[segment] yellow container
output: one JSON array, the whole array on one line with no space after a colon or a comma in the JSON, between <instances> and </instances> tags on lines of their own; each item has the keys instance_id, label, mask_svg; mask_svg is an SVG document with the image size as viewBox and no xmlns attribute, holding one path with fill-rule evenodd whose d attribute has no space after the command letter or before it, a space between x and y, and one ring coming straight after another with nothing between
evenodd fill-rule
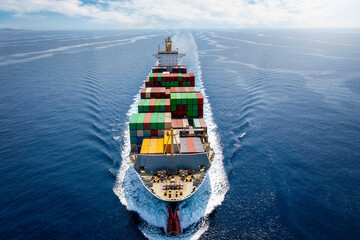
<instances>
[{"instance_id":1,"label":"yellow container","mask_svg":"<svg viewBox=\"0 0 360 240\"><path fill-rule=\"evenodd\" d=\"M177 153L179 152L179 146L177 145L180 145L180 139L179 134L178 134L173 137L175 139L173 139L165 133L164 136L163 144L165 149L166 154L167 153L171 152L171 145L173 140L175 140L174 143L174 152ZM174 133L176 133L175 130Z\"/></svg>"},{"instance_id":2,"label":"yellow container","mask_svg":"<svg viewBox=\"0 0 360 240\"><path fill-rule=\"evenodd\" d=\"M164 140L162 139L157 139L157 154L162 154L164 150Z\"/></svg>"},{"instance_id":3,"label":"yellow container","mask_svg":"<svg viewBox=\"0 0 360 240\"><path fill-rule=\"evenodd\" d=\"M150 143L150 139L143 139L142 145L141 148L140 154L148 154Z\"/></svg>"},{"instance_id":4,"label":"yellow container","mask_svg":"<svg viewBox=\"0 0 360 240\"><path fill-rule=\"evenodd\" d=\"M166 132L164 135L163 143L166 145L167 144L171 144L172 140L173 139L169 136L168 135Z\"/></svg>"},{"instance_id":5,"label":"yellow container","mask_svg":"<svg viewBox=\"0 0 360 240\"><path fill-rule=\"evenodd\" d=\"M157 138L154 138L150 139L150 144L148 153L151 154L156 154L157 152Z\"/></svg>"}]
</instances>

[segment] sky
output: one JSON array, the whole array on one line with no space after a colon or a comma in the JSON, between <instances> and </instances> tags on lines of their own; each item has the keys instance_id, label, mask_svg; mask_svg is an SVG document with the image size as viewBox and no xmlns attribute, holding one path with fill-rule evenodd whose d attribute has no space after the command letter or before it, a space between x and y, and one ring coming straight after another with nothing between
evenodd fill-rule
<instances>
[{"instance_id":1,"label":"sky","mask_svg":"<svg viewBox=\"0 0 360 240\"><path fill-rule=\"evenodd\" d=\"M0 28L15 28L37 30L116 29L195 29L218 28L341 28L360 28L360 0L180 0L120 0L0 0Z\"/></svg>"}]
</instances>

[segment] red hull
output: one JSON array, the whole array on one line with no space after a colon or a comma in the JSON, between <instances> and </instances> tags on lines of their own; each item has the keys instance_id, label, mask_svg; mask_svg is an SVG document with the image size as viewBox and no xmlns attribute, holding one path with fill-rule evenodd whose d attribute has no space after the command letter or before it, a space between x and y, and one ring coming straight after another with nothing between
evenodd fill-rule
<instances>
[{"instance_id":1,"label":"red hull","mask_svg":"<svg viewBox=\"0 0 360 240\"><path fill-rule=\"evenodd\" d=\"M167 234L172 235L178 235L182 233L180 222L178 215L178 209L177 207L174 214L172 210L169 206L168 208L169 216L167 224Z\"/></svg>"}]
</instances>

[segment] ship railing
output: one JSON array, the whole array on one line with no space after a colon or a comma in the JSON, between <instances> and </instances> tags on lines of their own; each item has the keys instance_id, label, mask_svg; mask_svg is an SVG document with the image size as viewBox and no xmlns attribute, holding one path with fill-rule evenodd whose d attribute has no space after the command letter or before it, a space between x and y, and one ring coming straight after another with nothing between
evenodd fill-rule
<instances>
[{"instance_id":1,"label":"ship railing","mask_svg":"<svg viewBox=\"0 0 360 240\"><path fill-rule=\"evenodd\" d=\"M163 186L162 189L163 190L180 190L184 188L183 184L167 184Z\"/></svg>"}]
</instances>

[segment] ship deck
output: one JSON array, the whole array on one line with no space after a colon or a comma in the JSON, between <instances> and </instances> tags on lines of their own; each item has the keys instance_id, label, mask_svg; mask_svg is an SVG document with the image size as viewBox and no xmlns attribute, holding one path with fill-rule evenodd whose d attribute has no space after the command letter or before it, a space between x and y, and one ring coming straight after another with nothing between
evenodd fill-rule
<instances>
[{"instance_id":1,"label":"ship deck","mask_svg":"<svg viewBox=\"0 0 360 240\"><path fill-rule=\"evenodd\" d=\"M192 174L188 175L183 181L179 175L174 175L168 176L165 180L161 180L156 176L151 176L139 173L139 175L146 188L154 195L161 200L173 202L181 201L191 196L200 187L206 176L206 172L198 172L200 173Z\"/></svg>"}]
</instances>

